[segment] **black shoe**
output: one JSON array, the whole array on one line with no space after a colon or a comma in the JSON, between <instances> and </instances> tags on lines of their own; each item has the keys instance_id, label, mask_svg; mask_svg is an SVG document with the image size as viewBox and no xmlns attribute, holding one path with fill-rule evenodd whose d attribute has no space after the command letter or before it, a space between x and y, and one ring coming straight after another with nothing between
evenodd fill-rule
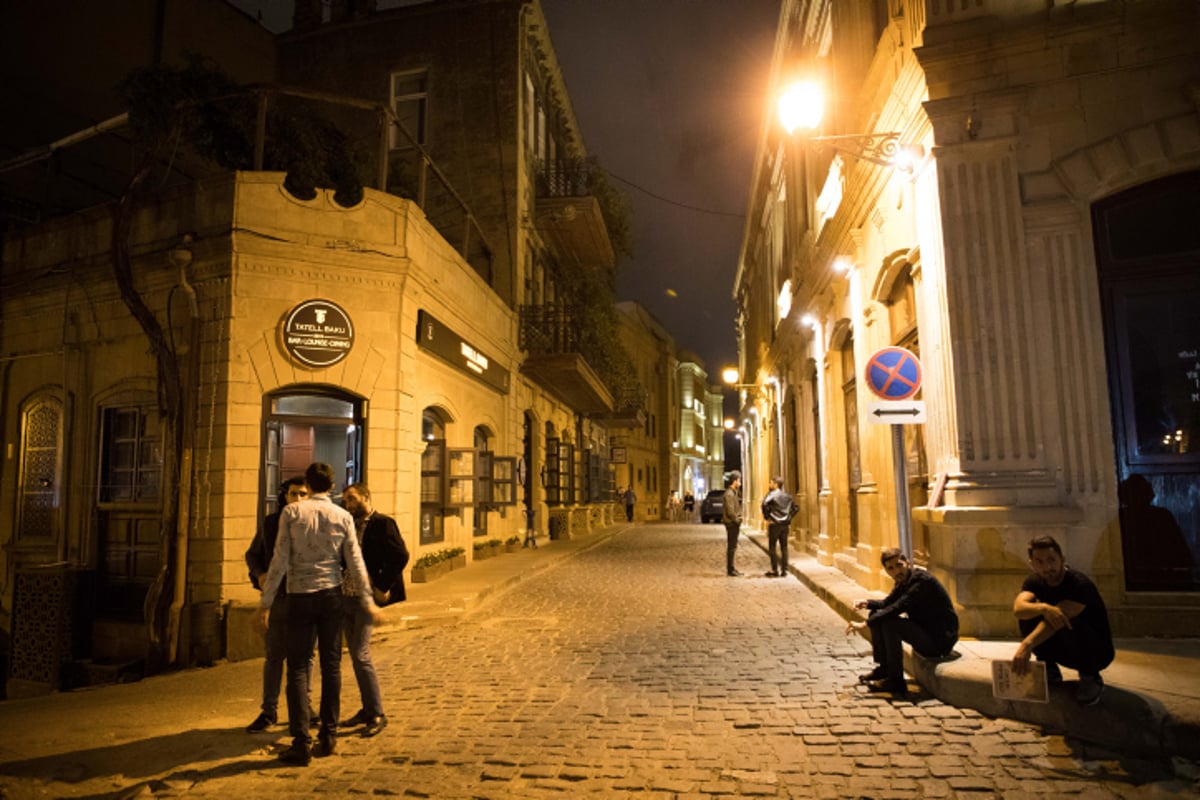
<instances>
[{"instance_id":1,"label":"black shoe","mask_svg":"<svg viewBox=\"0 0 1200 800\"><path fill-rule=\"evenodd\" d=\"M768 571L763 574L767 577L773 578L778 577L777 573L774 571Z\"/></svg>"},{"instance_id":2,"label":"black shoe","mask_svg":"<svg viewBox=\"0 0 1200 800\"><path fill-rule=\"evenodd\" d=\"M260 713L260 715L249 725L245 729L247 733L254 733L261 732L276 724L276 718L265 713Z\"/></svg>"},{"instance_id":3,"label":"black shoe","mask_svg":"<svg viewBox=\"0 0 1200 800\"><path fill-rule=\"evenodd\" d=\"M339 722L339 727L344 728L350 728L369 723L371 719L361 708L352 716Z\"/></svg>"},{"instance_id":4,"label":"black shoe","mask_svg":"<svg viewBox=\"0 0 1200 800\"><path fill-rule=\"evenodd\" d=\"M877 667L870 672L859 675L859 682L866 684L875 681L879 681L883 680L887 677L886 672L882 667Z\"/></svg>"},{"instance_id":5,"label":"black shoe","mask_svg":"<svg viewBox=\"0 0 1200 800\"><path fill-rule=\"evenodd\" d=\"M336 735L328 730L322 730L318 735L316 744L311 755L318 758L323 758L333 755L336 750Z\"/></svg>"},{"instance_id":6,"label":"black shoe","mask_svg":"<svg viewBox=\"0 0 1200 800\"><path fill-rule=\"evenodd\" d=\"M1094 675L1085 675L1081 673L1079 677L1079 683L1076 695L1076 701L1083 706L1093 706L1099 703L1104 686L1103 678L1098 674Z\"/></svg>"},{"instance_id":7,"label":"black shoe","mask_svg":"<svg viewBox=\"0 0 1200 800\"><path fill-rule=\"evenodd\" d=\"M388 721L385 715L381 714L367 721L365 728L360 735L365 738L373 737L379 734L388 725Z\"/></svg>"},{"instance_id":8,"label":"black shoe","mask_svg":"<svg viewBox=\"0 0 1200 800\"><path fill-rule=\"evenodd\" d=\"M304 766L309 765L312 756L308 744L304 742L294 742L291 746L280 753L278 757L280 761L289 764Z\"/></svg>"},{"instance_id":9,"label":"black shoe","mask_svg":"<svg viewBox=\"0 0 1200 800\"><path fill-rule=\"evenodd\" d=\"M740 577L744 574L735 569L731 569L727 571L727 576L732 577Z\"/></svg>"},{"instance_id":10,"label":"black shoe","mask_svg":"<svg viewBox=\"0 0 1200 800\"><path fill-rule=\"evenodd\" d=\"M1061 685L1064 680L1061 669L1055 661L1042 662L1046 664L1046 672L1047 682L1049 686Z\"/></svg>"},{"instance_id":11,"label":"black shoe","mask_svg":"<svg viewBox=\"0 0 1200 800\"><path fill-rule=\"evenodd\" d=\"M900 696L907 695L908 691L906 682L902 679L896 680L883 679L881 680L874 680L867 683L868 691L872 693L889 693Z\"/></svg>"}]
</instances>

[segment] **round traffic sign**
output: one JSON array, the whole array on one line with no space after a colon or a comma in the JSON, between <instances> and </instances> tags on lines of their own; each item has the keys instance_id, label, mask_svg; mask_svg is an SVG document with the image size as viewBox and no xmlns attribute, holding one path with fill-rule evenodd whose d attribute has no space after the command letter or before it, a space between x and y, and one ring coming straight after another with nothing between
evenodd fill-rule
<instances>
[{"instance_id":1,"label":"round traffic sign","mask_svg":"<svg viewBox=\"0 0 1200 800\"><path fill-rule=\"evenodd\" d=\"M883 400L904 400L913 396L920 389L922 374L921 366L918 359L912 352L900 347L886 347L875 352L870 358L867 364L864 377L871 392Z\"/></svg>"}]
</instances>

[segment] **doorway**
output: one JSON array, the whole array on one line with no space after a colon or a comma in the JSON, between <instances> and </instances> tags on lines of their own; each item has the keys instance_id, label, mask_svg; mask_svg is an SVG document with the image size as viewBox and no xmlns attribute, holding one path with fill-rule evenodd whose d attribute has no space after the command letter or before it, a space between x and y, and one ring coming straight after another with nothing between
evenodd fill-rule
<instances>
[{"instance_id":1,"label":"doorway","mask_svg":"<svg viewBox=\"0 0 1200 800\"><path fill-rule=\"evenodd\" d=\"M328 389L293 387L266 397L263 430L263 480L260 489L260 508L264 516L275 511L280 482L296 475L302 476L312 462L330 463L335 473L334 495L345 487L365 478L364 451L365 424L362 401L347 394Z\"/></svg>"},{"instance_id":2,"label":"doorway","mask_svg":"<svg viewBox=\"0 0 1200 800\"><path fill-rule=\"evenodd\" d=\"M1105 334L1120 511L1119 520L1127 589L1133 590L1200 591L1200 447L1200 278L1200 170L1160 179L1099 202L1092 208Z\"/></svg>"}]
</instances>

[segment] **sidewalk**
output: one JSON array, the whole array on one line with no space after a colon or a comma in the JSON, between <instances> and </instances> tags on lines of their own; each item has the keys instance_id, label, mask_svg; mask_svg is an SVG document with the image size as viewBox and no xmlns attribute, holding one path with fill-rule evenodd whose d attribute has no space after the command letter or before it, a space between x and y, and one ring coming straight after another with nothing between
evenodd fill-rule
<instances>
[{"instance_id":1,"label":"sidewalk","mask_svg":"<svg viewBox=\"0 0 1200 800\"><path fill-rule=\"evenodd\" d=\"M997 700L992 693L991 660L1010 658L1017 642L1015 634L1012 640L961 640L955 648L963 657L946 663L934 663L915 655L906 647L906 669L926 691L949 705L971 708L990 716L1020 720L1084 740L1148 754L1200 758L1200 639L1118 639L1116 660L1104 673L1106 686L1099 705L1081 708L1074 700L1074 672L1065 669L1066 684L1052 689L1049 704ZM865 596L883 597L863 589L834 567L823 566L811 556L790 554L789 570L845 619L860 618L853 608L855 602ZM765 553L767 546L766 533L745 533Z\"/></svg>"}]
</instances>

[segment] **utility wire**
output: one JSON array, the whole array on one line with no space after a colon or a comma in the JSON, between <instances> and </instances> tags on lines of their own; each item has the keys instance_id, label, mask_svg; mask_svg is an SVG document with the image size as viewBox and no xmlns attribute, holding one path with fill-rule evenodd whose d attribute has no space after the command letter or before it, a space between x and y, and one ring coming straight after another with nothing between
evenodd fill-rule
<instances>
[{"instance_id":1,"label":"utility wire","mask_svg":"<svg viewBox=\"0 0 1200 800\"><path fill-rule=\"evenodd\" d=\"M703 208L675 201L655 193L602 167L600 168L612 178L637 190L657 200L688 210L700 213L742 219L746 218L744 214L721 211Z\"/></svg>"}]
</instances>

